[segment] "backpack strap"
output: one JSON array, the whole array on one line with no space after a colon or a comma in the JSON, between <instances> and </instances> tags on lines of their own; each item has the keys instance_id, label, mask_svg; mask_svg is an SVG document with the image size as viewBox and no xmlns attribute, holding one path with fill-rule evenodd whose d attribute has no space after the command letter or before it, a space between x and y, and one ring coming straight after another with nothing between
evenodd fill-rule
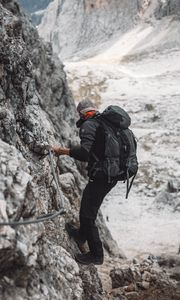
<instances>
[{"instance_id":1,"label":"backpack strap","mask_svg":"<svg viewBox=\"0 0 180 300\"><path fill-rule=\"evenodd\" d=\"M104 128L102 123L100 119L101 114L99 113L97 114L94 116L93 115L93 119L94 119L98 122L99 126L98 125L96 132L95 141L95 143L97 139L97 135L101 134L99 133L100 127L103 128L103 134L104 132ZM95 151L91 151L91 154L95 161L95 162L99 162L101 159L93 152Z\"/></svg>"},{"instance_id":2,"label":"backpack strap","mask_svg":"<svg viewBox=\"0 0 180 300\"><path fill-rule=\"evenodd\" d=\"M134 180L137 174L137 172L135 173L131 180L130 185L129 182L129 172L127 168L127 179L126 184L127 182L126 187L127 185L126 194L126 199L128 199L128 195L132 186Z\"/></svg>"}]
</instances>

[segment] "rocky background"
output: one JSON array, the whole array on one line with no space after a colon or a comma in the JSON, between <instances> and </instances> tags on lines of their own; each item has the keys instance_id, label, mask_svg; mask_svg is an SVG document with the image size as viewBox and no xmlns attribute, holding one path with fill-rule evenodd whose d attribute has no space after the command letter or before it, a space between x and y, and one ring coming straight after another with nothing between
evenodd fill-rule
<instances>
[{"instance_id":1,"label":"rocky background","mask_svg":"<svg viewBox=\"0 0 180 300\"><path fill-rule=\"evenodd\" d=\"M157 18L158 19L168 15L177 14L180 9L180 0L131 0L98 0L94 1L86 0L68 0L64 1L54 0L48 6L38 27L38 30L41 36L47 41L51 42L53 46L53 51L59 55L64 60L78 60L83 57L87 57L97 55L98 52L102 52L109 47L116 41L118 37L134 27L140 20L144 19L148 21L149 17Z\"/></svg>"},{"instance_id":2,"label":"rocky background","mask_svg":"<svg viewBox=\"0 0 180 300\"><path fill-rule=\"evenodd\" d=\"M60 54L63 60L77 57L83 53L86 55L92 55L97 52L98 48L101 43L107 43L107 41L111 41L118 32L123 33L134 25L138 17L139 3L138 1L128 1L128 5L126 0L120 1L114 0L92 1L84 0L76 1L68 0L64 1L54 0L48 7L38 28L40 34L46 41L50 41L53 45L54 52Z\"/></svg>"},{"instance_id":3,"label":"rocky background","mask_svg":"<svg viewBox=\"0 0 180 300\"><path fill-rule=\"evenodd\" d=\"M36 30L28 21L16 1L0 1L0 126L0 222L26 220L59 209L59 196L53 181L49 162L47 157L40 160L46 145L59 144L63 146L78 142L77 133L75 127L75 122L77 118L75 107L71 93L68 88L62 62L54 56L50 45L44 45L41 41ZM63 196L67 213L52 221L24 226L0 226L0 299L90 299L91 295L96 295L97 300L102 292L101 284L95 267L85 268L79 268L72 256L79 250L69 239L64 229L65 223L72 220L77 223L80 194L84 183L84 179L81 164L76 164L72 158L64 157L59 160L58 165ZM101 218L101 227L110 238L105 240L110 252L119 254L117 247L110 235Z\"/></svg>"},{"instance_id":4,"label":"rocky background","mask_svg":"<svg viewBox=\"0 0 180 300\"><path fill-rule=\"evenodd\" d=\"M68 87L62 62L53 54L51 46L42 42L34 28L21 10L16 1L10 0L0 0L0 146L0 222L28 220L61 208L59 196L52 176L48 157L41 159L48 144L60 144L67 147L72 143L78 143L78 134L75 127L76 116L74 100ZM73 300L77 299L90 300L110 299L137 300L145 299L150 300L158 299L163 300L180 299L179 290L179 257L158 257L148 256L142 260L128 261L118 248L105 225L101 213L98 220L106 252L106 257L104 265L97 268L92 265L88 267L77 265L74 259L74 255L78 250L76 245L69 239L65 230L65 223L72 220L77 224L80 197L85 181L83 170L85 166L68 157L61 157L57 164L66 214L51 221L23 226L0 226L0 299L6 300L45 299ZM97 1L94 7L94 3L78 1L79 5L85 4L84 9L89 14L94 8L101 9L107 9L110 2L104 1ZM129 8L133 17L138 4L133 1ZM117 5L117 1L112 1L111 5ZM82 47L87 43L82 39Z\"/></svg>"}]
</instances>

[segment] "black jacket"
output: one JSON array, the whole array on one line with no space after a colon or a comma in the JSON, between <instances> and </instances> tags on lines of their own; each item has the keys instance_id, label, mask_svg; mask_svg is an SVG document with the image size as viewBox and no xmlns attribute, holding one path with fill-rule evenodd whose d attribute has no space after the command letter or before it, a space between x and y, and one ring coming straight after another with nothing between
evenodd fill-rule
<instances>
[{"instance_id":1,"label":"black jacket","mask_svg":"<svg viewBox=\"0 0 180 300\"><path fill-rule=\"evenodd\" d=\"M80 127L79 135L81 140L80 145L72 147L71 146L70 152L70 156L78 160L88 162L88 171L90 171L97 160L102 160L104 159L105 139L104 132L98 121L98 115L94 115L96 116L91 117L84 121Z\"/></svg>"}]
</instances>

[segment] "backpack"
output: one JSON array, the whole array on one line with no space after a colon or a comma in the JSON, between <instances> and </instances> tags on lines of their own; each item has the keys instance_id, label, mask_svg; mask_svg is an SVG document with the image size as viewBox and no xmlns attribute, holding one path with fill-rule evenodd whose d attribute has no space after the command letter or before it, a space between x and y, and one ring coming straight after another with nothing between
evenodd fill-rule
<instances>
[{"instance_id":1,"label":"backpack","mask_svg":"<svg viewBox=\"0 0 180 300\"><path fill-rule=\"evenodd\" d=\"M105 135L105 148L104 157L103 161L96 160L95 174L100 168L108 179L108 182L111 182L113 178L122 181L126 181L127 185L126 198L127 198L133 182L138 170L138 164L136 152L137 148L137 143L134 135L132 131L128 128L131 124L131 120L127 112L118 106L110 105L97 118L98 123L99 121L100 126L103 130ZM129 180L132 176L131 183Z\"/></svg>"}]
</instances>

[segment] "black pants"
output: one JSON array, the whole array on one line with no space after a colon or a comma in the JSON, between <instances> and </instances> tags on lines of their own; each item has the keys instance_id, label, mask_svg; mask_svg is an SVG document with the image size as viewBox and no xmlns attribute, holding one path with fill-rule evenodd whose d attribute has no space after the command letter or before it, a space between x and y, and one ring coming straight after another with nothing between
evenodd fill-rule
<instances>
[{"instance_id":1,"label":"black pants","mask_svg":"<svg viewBox=\"0 0 180 300\"><path fill-rule=\"evenodd\" d=\"M103 257L103 250L102 243L100 239L98 229L95 223L98 211L102 203L104 198L111 189L116 185L117 181L114 181L110 183L107 182L107 179L97 179L99 180L89 181L83 193L81 204L80 213L80 230L79 232L81 237L84 241L87 240L90 251L93 255L100 257Z\"/></svg>"}]
</instances>

